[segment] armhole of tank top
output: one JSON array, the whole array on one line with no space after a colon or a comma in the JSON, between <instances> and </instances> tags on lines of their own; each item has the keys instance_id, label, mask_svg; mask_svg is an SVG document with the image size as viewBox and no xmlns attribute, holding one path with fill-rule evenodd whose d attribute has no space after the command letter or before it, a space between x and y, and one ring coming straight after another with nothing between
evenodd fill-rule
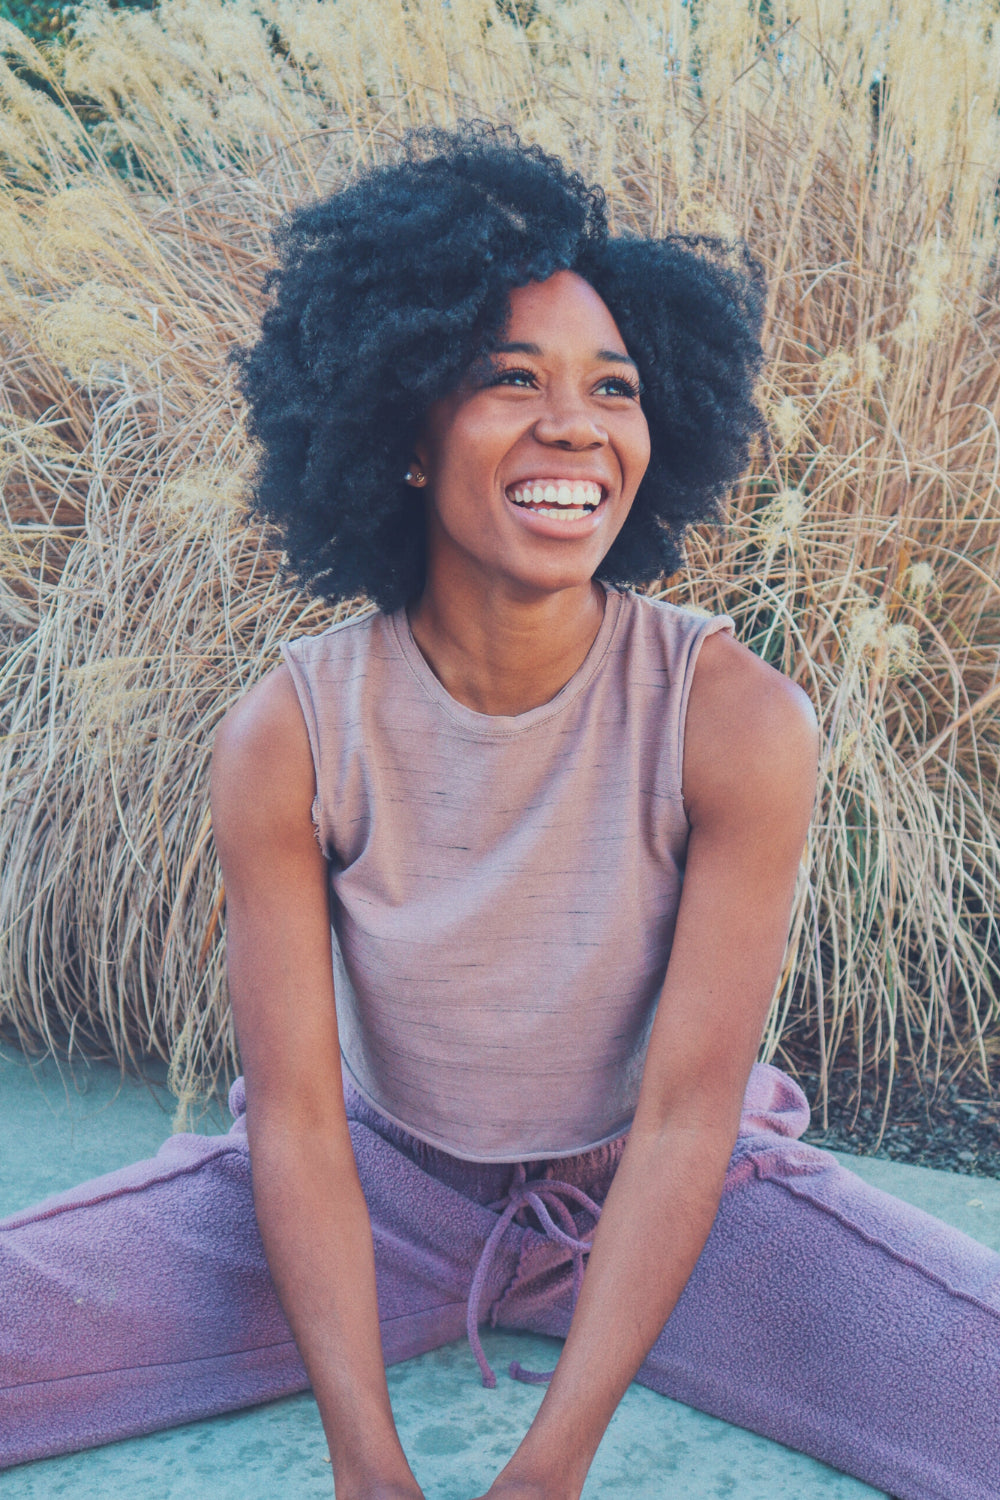
<instances>
[{"instance_id":1,"label":"armhole of tank top","mask_svg":"<svg viewBox=\"0 0 1000 1500\"><path fill-rule=\"evenodd\" d=\"M280 648L284 662L288 666L305 724L312 758L317 789L310 808L314 836L322 852L328 857L328 846L324 830L325 818L319 790L321 771L319 748L319 733L308 675L292 649L294 643L280 642Z\"/></svg>"},{"instance_id":2,"label":"armhole of tank top","mask_svg":"<svg viewBox=\"0 0 1000 1500\"><path fill-rule=\"evenodd\" d=\"M676 782L678 798L686 816L683 793L684 749L687 715L691 689L699 655L704 641L711 636L725 631L735 635L735 624L729 616L713 616L699 621L698 626L689 636L685 653L677 716L678 729L676 743Z\"/></svg>"}]
</instances>

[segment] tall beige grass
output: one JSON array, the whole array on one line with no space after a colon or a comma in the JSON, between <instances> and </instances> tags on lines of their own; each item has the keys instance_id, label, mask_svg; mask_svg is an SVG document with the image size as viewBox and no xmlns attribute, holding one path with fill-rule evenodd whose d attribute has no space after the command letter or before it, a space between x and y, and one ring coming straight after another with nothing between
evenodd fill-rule
<instances>
[{"instance_id":1,"label":"tall beige grass","mask_svg":"<svg viewBox=\"0 0 1000 1500\"><path fill-rule=\"evenodd\" d=\"M1000 1054L997 1002L1000 708L1000 419L997 181L1000 174L1000 29L990 0L809 0L799 8L732 0L545 0L518 6L475 0L165 1L156 14L82 8L72 41L37 49L10 26L0 31L8 62L0 74L0 349L2 353L0 582L7 643L1 670L0 1008L20 1042L105 1047L123 1061L149 1049L171 1059L181 1122L195 1097L236 1070L223 971L224 895L211 841L206 772L213 728L227 708L275 659L279 639L323 627L331 613L282 585L268 540L244 523L249 455L225 350L254 331L272 227L283 209L342 184L360 164L384 156L407 125L476 115L506 121L606 185L616 228L658 233L676 227L746 238L771 277L764 399L774 430L721 531L694 538L688 571L660 592L735 617L743 640L796 677L815 699L823 730L821 799L796 902L788 959L766 1033L765 1054L787 1063L818 1044L824 1072L838 1055L855 1063L989 1069ZM25 83L25 67L48 80L48 93Z\"/></svg>"}]
</instances>

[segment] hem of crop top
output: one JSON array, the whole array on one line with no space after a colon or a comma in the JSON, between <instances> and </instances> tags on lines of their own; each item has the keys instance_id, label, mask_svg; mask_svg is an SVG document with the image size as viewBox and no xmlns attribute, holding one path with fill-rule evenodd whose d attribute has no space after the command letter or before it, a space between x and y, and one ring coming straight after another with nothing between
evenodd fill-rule
<instances>
[{"instance_id":1,"label":"hem of crop top","mask_svg":"<svg viewBox=\"0 0 1000 1500\"><path fill-rule=\"evenodd\" d=\"M514 1165L519 1162L562 1160L577 1157L620 1140L629 1133L632 1121L621 1128L590 1142L562 1149L542 1149L511 1155L501 1153L493 1154L472 1153L458 1148L445 1138L418 1128L394 1114L373 1098L357 1077L346 1056L341 1049L341 1063L350 1084L366 1105L390 1124L422 1143L459 1160L477 1164Z\"/></svg>"},{"instance_id":2,"label":"hem of crop top","mask_svg":"<svg viewBox=\"0 0 1000 1500\"><path fill-rule=\"evenodd\" d=\"M492 715L479 712L456 700L435 675L416 642L404 607L386 616L393 636L408 668L423 691L454 721L474 733L491 737L511 736L535 727L561 712L587 687L603 663L618 625L623 616L623 592L597 579L605 593L605 606L603 618L591 647L580 666L559 691L548 701L517 715Z\"/></svg>"}]
</instances>

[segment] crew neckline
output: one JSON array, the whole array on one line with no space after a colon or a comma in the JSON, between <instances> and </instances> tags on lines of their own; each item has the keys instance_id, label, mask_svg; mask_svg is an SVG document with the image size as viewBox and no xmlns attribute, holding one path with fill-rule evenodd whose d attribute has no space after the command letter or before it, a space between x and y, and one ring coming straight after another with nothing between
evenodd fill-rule
<instances>
[{"instance_id":1,"label":"crew neckline","mask_svg":"<svg viewBox=\"0 0 1000 1500\"><path fill-rule=\"evenodd\" d=\"M590 649L577 670L556 694L546 702L516 715L491 715L474 710L453 697L434 674L414 638L404 606L387 617L395 640L407 666L422 689L453 721L476 733L491 737L509 736L530 729L563 711L590 683L605 659L623 611L624 594L602 580L596 580L605 591L605 605L603 618Z\"/></svg>"}]
</instances>

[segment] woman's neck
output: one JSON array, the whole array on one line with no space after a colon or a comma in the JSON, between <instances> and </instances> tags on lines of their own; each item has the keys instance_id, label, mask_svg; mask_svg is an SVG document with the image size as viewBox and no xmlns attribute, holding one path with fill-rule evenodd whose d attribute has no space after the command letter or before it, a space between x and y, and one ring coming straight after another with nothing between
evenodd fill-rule
<instances>
[{"instance_id":1,"label":"woman's neck","mask_svg":"<svg viewBox=\"0 0 1000 1500\"><path fill-rule=\"evenodd\" d=\"M592 581L536 597L516 598L497 588L470 599L443 595L431 587L407 611L413 638L434 674L454 700L475 711L493 716L522 714L551 700L580 668L599 631L603 619L606 595L600 583Z\"/></svg>"}]
</instances>

